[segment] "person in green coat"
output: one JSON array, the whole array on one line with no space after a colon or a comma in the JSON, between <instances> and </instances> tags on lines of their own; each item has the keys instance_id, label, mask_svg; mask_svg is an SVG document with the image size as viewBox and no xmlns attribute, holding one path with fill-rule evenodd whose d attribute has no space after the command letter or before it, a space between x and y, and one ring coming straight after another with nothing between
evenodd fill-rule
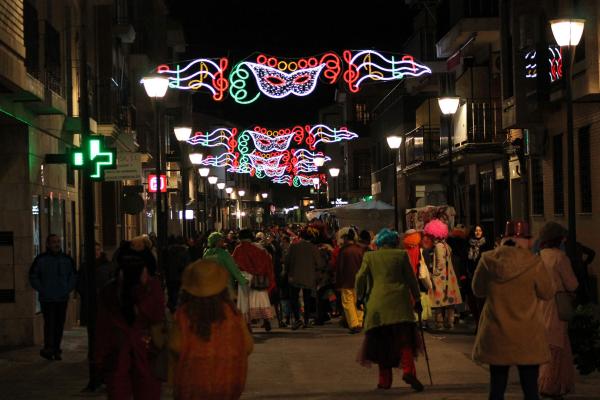
<instances>
[{"instance_id":1,"label":"person in green coat","mask_svg":"<svg viewBox=\"0 0 600 400\"><path fill-rule=\"evenodd\" d=\"M232 256L228 251L224 249L224 235L218 232L212 232L207 239L208 247L204 253L203 259L212 259L228 271L230 277L228 283L230 293L234 298L238 288L235 285L236 280L241 286L246 286L248 282L245 277L241 274L240 270Z\"/></svg>"},{"instance_id":2,"label":"person in green coat","mask_svg":"<svg viewBox=\"0 0 600 400\"><path fill-rule=\"evenodd\" d=\"M358 298L367 298L366 305L365 328L366 334L359 359L362 365L379 364L379 382L377 387L381 389L390 389L392 382L392 368L402 367L404 381L417 391L421 391L425 388L417 378L414 358L421 346L414 314L422 311L419 288L406 251L397 248L398 242L398 232L383 228L377 235L375 240L378 250L365 253L360 270L356 276L356 289Z\"/></svg>"}]
</instances>

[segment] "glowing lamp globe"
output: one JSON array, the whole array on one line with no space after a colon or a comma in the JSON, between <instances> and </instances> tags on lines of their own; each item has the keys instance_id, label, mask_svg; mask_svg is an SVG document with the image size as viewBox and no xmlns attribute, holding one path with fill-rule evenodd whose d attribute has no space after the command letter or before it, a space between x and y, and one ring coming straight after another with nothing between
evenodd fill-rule
<instances>
[{"instance_id":1,"label":"glowing lamp globe","mask_svg":"<svg viewBox=\"0 0 600 400\"><path fill-rule=\"evenodd\" d=\"M456 111L458 107L460 102L460 98L458 97L441 97L443 98L438 98L438 103L441 110L442 114L447 115L453 115Z\"/></svg>"},{"instance_id":2,"label":"glowing lamp globe","mask_svg":"<svg viewBox=\"0 0 600 400\"><path fill-rule=\"evenodd\" d=\"M338 177L339 173L340 173L340 169L338 168L330 168L329 171L330 175L334 178Z\"/></svg>"},{"instance_id":3,"label":"glowing lamp globe","mask_svg":"<svg viewBox=\"0 0 600 400\"><path fill-rule=\"evenodd\" d=\"M189 158L191 163L195 165L200 165L203 159L203 154L198 152L194 152L189 154Z\"/></svg>"},{"instance_id":4,"label":"glowing lamp globe","mask_svg":"<svg viewBox=\"0 0 600 400\"><path fill-rule=\"evenodd\" d=\"M317 156L313 159L315 166L320 167L324 165L326 158L322 156Z\"/></svg>"},{"instance_id":5,"label":"glowing lamp globe","mask_svg":"<svg viewBox=\"0 0 600 400\"><path fill-rule=\"evenodd\" d=\"M392 135L394 136L389 136L386 138L388 145L390 149L399 149L402 141L402 137L400 136Z\"/></svg>"},{"instance_id":6,"label":"glowing lamp globe","mask_svg":"<svg viewBox=\"0 0 600 400\"><path fill-rule=\"evenodd\" d=\"M225 190L227 194L231 194L232 193L234 189L230 187L226 187L228 188L225 188Z\"/></svg>"},{"instance_id":7,"label":"glowing lamp globe","mask_svg":"<svg viewBox=\"0 0 600 400\"><path fill-rule=\"evenodd\" d=\"M226 184L224 182L221 182L217 183L217 187L220 191L221 190L225 189Z\"/></svg>"},{"instance_id":8,"label":"glowing lamp globe","mask_svg":"<svg viewBox=\"0 0 600 400\"><path fill-rule=\"evenodd\" d=\"M218 177L214 176L209 176L208 179L209 184L216 184L218 181Z\"/></svg>"},{"instance_id":9,"label":"glowing lamp globe","mask_svg":"<svg viewBox=\"0 0 600 400\"><path fill-rule=\"evenodd\" d=\"M268 197L268 193L264 192L266 193L262 193L261 195L263 199L267 199Z\"/></svg>"},{"instance_id":10,"label":"glowing lamp globe","mask_svg":"<svg viewBox=\"0 0 600 400\"><path fill-rule=\"evenodd\" d=\"M199 168L199 170L198 170L201 177L207 177L209 175L210 171L210 169L208 168Z\"/></svg>"},{"instance_id":11,"label":"glowing lamp globe","mask_svg":"<svg viewBox=\"0 0 600 400\"><path fill-rule=\"evenodd\" d=\"M584 19L556 19L550 21L550 23L554 38L559 46L577 46L581 39L584 27L585 21Z\"/></svg>"},{"instance_id":12,"label":"glowing lamp globe","mask_svg":"<svg viewBox=\"0 0 600 400\"><path fill-rule=\"evenodd\" d=\"M242 197L245 195L245 190L238 190L238 194L241 198Z\"/></svg>"},{"instance_id":13,"label":"glowing lamp globe","mask_svg":"<svg viewBox=\"0 0 600 400\"><path fill-rule=\"evenodd\" d=\"M144 77L140 82L143 84L148 97L153 98L160 98L164 97L167 91L169 83L168 79L166 77L158 76L150 76L148 77Z\"/></svg>"},{"instance_id":14,"label":"glowing lamp globe","mask_svg":"<svg viewBox=\"0 0 600 400\"><path fill-rule=\"evenodd\" d=\"M177 140L181 142L187 141L190 137L192 132L192 127L187 127L182 126L178 127L174 127L174 133L176 137Z\"/></svg>"}]
</instances>

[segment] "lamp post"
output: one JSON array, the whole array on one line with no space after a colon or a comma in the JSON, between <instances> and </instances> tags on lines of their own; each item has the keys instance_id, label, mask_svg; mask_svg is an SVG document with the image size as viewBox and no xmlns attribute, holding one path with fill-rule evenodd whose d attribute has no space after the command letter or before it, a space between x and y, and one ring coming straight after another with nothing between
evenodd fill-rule
<instances>
[{"instance_id":1,"label":"lamp post","mask_svg":"<svg viewBox=\"0 0 600 400\"><path fill-rule=\"evenodd\" d=\"M574 59L576 48L582 36L585 22L583 19L574 19L567 18L563 19L550 20L550 23L553 35L557 43L566 54L563 56L564 76L566 111L567 137L567 169L568 191L567 195L568 211L568 236L567 247L568 253L571 258L575 257L576 249L576 216L575 193L574 150L574 132L572 94L572 78Z\"/></svg>"},{"instance_id":2,"label":"lamp post","mask_svg":"<svg viewBox=\"0 0 600 400\"><path fill-rule=\"evenodd\" d=\"M452 115L454 115L460 103L460 97L444 97L438 98L438 103L447 125L448 151L449 162L448 167L448 175L447 204L450 206L454 206L454 181L453 158L452 150L453 148L453 132Z\"/></svg>"},{"instance_id":3,"label":"lamp post","mask_svg":"<svg viewBox=\"0 0 600 400\"><path fill-rule=\"evenodd\" d=\"M318 155L319 156L315 156L313 160L314 164L318 167L322 167L325 163L326 160L324 156Z\"/></svg>"},{"instance_id":4,"label":"lamp post","mask_svg":"<svg viewBox=\"0 0 600 400\"><path fill-rule=\"evenodd\" d=\"M231 195L234 190L232 187L227 187L226 186L225 191L228 196L227 207L227 215L229 228L231 228L231 224L230 219L231 221L230 205Z\"/></svg>"},{"instance_id":5,"label":"lamp post","mask_svg":"<svg viewBox=\"0 0 600 400\"><path fill-rule=\"evenodd\" d=\"M199 174L202 179L203 184L204 196L204 213L203 222L205 234L208 229L208 185L206 179L210 173L210 169L206 167L203 167L198 169Z\"/></svg>"},{"instance_id":6,"label":"lamp post","mask_svg":"<svg viewBox=\"0 0 600 400\"><path fill-rule=\"evenodd\" d=\"M402 137L397 135L387 136L387 143L393 154L393 175L394 179L393 184L393 192L394 214L394 227L397 232L399 228L398 207L397 176L397 163L399 151L402 141Z\"/></svg>"},{"instance_id":7,"label":"lamp post","mask_svg":"<svg viewBox=\"0 0 600 400\"><path fill-rule=\"evenodd\" d=\"M245 190L238 190L237 195L238 193L238 205L236 215L238 218L238 228L242 230L242 214L241 209L243 206L242 202L242 198L245 194Z\"/></svg>"},{"instance_id":8,"label":"lamp post","mask_svg":"<svg viewBox=\"0 0 600 400\"><path fill-rule=\"evenodd\" d=\"M331 167L333 168L329 168L329 173L332 178L333 182L333 188L332 188L334 200L334 207L338 206L337 205L337 178L340 172L340 168Z\"/></svg>"},{"instance_id":9,"label":"lamp post","mask_svg":"<svg viewBox=\"0 0 600 400\"><path fill-rule=\"evenodd\" d=\"M162 270L162 254L166 240L165 207L161 190L162 152L162 143L164 138L160 130L160 112L157 101L165 96L168 88L168 79L161 76L144 77L141 81L147 94L150 98L152 103L155 121L155 160L156 190L155 194L156 204L156 218L157 240L157 255L159 268Z\"/></svg>"}]
</instances>

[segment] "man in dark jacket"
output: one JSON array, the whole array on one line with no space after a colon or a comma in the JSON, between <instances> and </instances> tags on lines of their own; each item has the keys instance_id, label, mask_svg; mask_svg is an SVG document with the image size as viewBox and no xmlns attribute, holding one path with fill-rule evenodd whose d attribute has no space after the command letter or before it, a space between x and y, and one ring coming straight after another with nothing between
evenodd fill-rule
<instances>
[{"instance_id":1,"label":"man in dark jacket","mask_svg":"<svg viewBox=\"0 0 600 400\"><path fill-rule=\"evenodd\" d=\"M355 287L355 276L361 267L363 256L367 247L355 243L355 233L351 228L348 233L344 236L344 244L340 251L337 259L336 274L336 287L340 290L341 294L342 305L349 328L352 334L360 332L362 328L363 312L356 308L357 299Z\"/></svg>"},{"instance_id":2,"label":"man in dark jacket","mask_svg":"<svg viewBox=\"0 0 600 400\"><path fill-rule=\"evenodd\" d=\"M69 295L76 285L77 281L75 264L72 258L62 252L60 238L54 234L50 234L46 241L46 252L36 257L29 271L29 278L31 286L38 292L44 321L44 348L40 351L40 355L49 360L61 360L61 351L60 347L63 334Z\"/></svg>"},{"instance_id":3,"label":"man in dark jacket","mask_svg":"<svg viewBox=\"0 0 600 400\"><path fill-rule=\"evenodd\" d=\"M176 308L181 284L182 274L184 270L190 262L190 257L189 250L185 243L184 239L180 236L171 238L170 241L167 252L168 256L166 262L166 270L165 275L168 294L168 300L167 304L170 311L174 313Z\"/></svg>"}]
</instances>

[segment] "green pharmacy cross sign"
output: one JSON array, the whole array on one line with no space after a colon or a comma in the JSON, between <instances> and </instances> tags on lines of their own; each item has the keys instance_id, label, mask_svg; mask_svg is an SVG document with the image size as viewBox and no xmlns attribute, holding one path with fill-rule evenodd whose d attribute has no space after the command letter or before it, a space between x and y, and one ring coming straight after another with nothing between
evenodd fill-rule
<instances>
[{"instance_id":1,"label":"green pharmacy cross sign","mask_svg":"<svg viewBox=\"0 0 600 400\"><path fill-rule=\"evenodd\" d=\"M109 148L104 148L104 141L102 136L93 136L87 140L87 143L84 143L81 150L75 150L70 153L70 163L74 169L81 169L85 167L86 163L90 163L90 178L94 180L102 180L104 176L104 169L112 169L116 167L116 153L115 149Z\"/></svg>"}]
</instances>

